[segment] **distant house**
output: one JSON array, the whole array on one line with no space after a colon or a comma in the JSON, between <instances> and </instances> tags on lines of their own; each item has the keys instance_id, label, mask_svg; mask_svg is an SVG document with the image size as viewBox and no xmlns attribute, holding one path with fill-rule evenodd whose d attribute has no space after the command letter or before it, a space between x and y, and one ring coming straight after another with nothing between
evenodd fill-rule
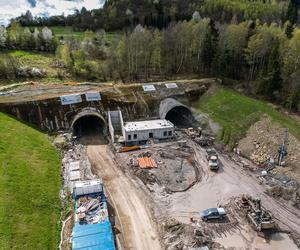
<instances>
[{"instance_id":1,"label":"distant house","mask_svg":"<svg viewBox=\"0 0 300 250\"><path fill-rule=\"evenodd\" d=\"M150 139L168 139L173 137L174 135L174 126L170 121L166 120L146 120L148 121L143 121L129 122L125 123L124 127L123 128L123 134L125 142L131 144L142 144L149 140Z\"/></svg>"}]
</instances>

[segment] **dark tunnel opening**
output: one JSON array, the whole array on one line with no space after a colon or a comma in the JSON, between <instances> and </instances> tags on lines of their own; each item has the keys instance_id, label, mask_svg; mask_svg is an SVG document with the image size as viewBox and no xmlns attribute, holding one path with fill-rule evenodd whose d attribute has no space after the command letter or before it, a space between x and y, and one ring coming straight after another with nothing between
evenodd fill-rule
<instances>
[{"instance_id":1,"label":"dark tunnel opening","mask_svg":"<svg viewBox=\"0 0 300 250\"><path fill-rule=\"evenodd\" d=\"M179 106L172 108L166 115L165 119L168 120L178 127L188 127L192 126L195 120L190 110L187 108L183 106Z\"/></svg>"},{"instance_id":2,"label":"dark tunnel opening","mask_svg":"<svg viewBox=\"0 0 300 250\"><path fill-rule=\"evenodd\" d=\"M78 140L85 144L91 143L95 143L99 144L102 143L106 143L106 140L104 136L104 128L105 124L103 120L99 117L95 115L86 115L79 118L74 122L73 127L73 135L77 137Z\"/></svg>"}]
</instances>

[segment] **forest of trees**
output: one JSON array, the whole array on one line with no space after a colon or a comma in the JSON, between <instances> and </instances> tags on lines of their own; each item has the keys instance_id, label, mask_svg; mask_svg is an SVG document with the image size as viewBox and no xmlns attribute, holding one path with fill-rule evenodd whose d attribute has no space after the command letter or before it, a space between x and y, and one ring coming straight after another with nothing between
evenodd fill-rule
<instances>
[{"instance_id":1,"label":"forest of trees","mask_svg":"<svg viewBox=\"0 0 300 250\"><path fill-rule=\"evenodd\" d=\"M269 23L273 22L280 23L285 23L288 18L293 24L297 22L298 5L299 0L204 0L111 0L106 0L103 8L88 11L84 8L67 17L63 16L41 17L33 18L29 11L15 20L26 26L71 26L76 30L93 30L104 29L108 31L119 30L126 28L133 28L138 24L155 27L160 29L168 26L170 22L189 21L194 12L198 11L202 17L208 17L215 21L223 23L230 22L233 17L239 22L259 19L263 23Z\"/></svg>"},{"instance_id":2,"label":"forest of trees","mask_svg":"<svg viewBox=\"0 0 300 250\"><path fill-rule=\"evenodd\" d=\"M56 56L68 70L71 74L80 79L97 80L104 81L111 80L134 81L172 78L174 75L214 76L224 79L232 79L242 83L244 88L253 94L261 96L269 100L278 102L291 109L300 109L300 29L294 27L292 34L288 35L289 22L281 26L275 23L267 24L262 24L258 21L244 22L238 23L234 17L230 24L219 24L208 18L202 18L199 13L195 12L190 21L181 21L173 23L163 30L137 25L132 32L127 32L110 42L105 39L105 31L101 30L95 33L87 30L83 40L72 39L58 43L54 39L50 29L44 27L40 32L37 28L32 31L28 28L22 28L18 23L13 23L8 29L0 28L0 48L13 49L52 51L56 48ZM0 66L6 65L8 70L13 71L19 65L10 58L1 57Z\"/></svg>"},{"instance_id":3,"label":"forest of trees","mask_svg":"<svg viewBox=\"0 0 300 250\"><path fill-rule=\"evenodd\" d=\"M201 18L200 14L195 12L191 21L186 21L170 24L165 30L149 29L139 25L130 33L125 34L120 38L108 45L105 41L105 32L97 32L96 38L86 31L85 39L80 43L73 41L58 46L57 54L72 73L80 77L103 80L113 79L114 80L121 79L125 82L132 81L170 78L175 75L216 76L225 79L233 79L243 83L243 87L253 94L265 97L270 100L279 102L290 109L299 109L300 87L300 29L295 28L290 40L286 34L287 24L281 27L275 23L270 24L261 24L257 22L247 22L237 23L235 19L229 24L217 24L209 18Z\"/></svg>"},{"instance_id":4,"label":"forest of trees","mask_svg":"<svg viewBox=\"0 0 300 250\"><path fill-rule=\"evenodd\" d=\"M166 0L162 6L162 1L126 0L121 1L111 0L106 2L103 9L92 11L83 10L67 17L51 17L47 19L33 18L29 12L25 13L27 17L22 21L23 16L18 19L22 24L30 27L21 27L17 22L13 22L7 29L0 27L0 48L46 51L55 51L56 56L63 66L75 77L81 79L104 81L111 80L134 81L172 78L176 76L212 76L222 78L226 83L235 81L249 93L281 104L291 110L300 110L300 30L297 26L299 6L299 0L282 1L272 0L235 0L231 1L223 0L207 1L185 0ZM72 25L79 29L88 29L97 31L86 31L83 40L75 39L56 41L50 29L46 28L38 29L30 25L47 25L47 21L50 26L59 24ZM105 38L105 31L101 27L106 27L110 31L116 29L124 29L118 34L123 34L110 41ZM6 65L11 71L18 65L11 58L1 59L0 66ZM192 9L199 9L190 15ZM32 21L26 24L26 18ZM13 65L10 69L7 65Z\"/></svg>"}]
</instances>

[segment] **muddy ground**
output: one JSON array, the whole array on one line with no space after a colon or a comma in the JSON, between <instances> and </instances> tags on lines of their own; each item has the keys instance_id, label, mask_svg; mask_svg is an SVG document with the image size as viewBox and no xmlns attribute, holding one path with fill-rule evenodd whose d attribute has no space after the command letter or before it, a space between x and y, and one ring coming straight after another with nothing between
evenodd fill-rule
<instances>
[{"instance_id":1,"label":"muddy ground","mask_svg":"<svg viewBox=\"0 0 300 250\"><path fill-rule=\"evenodd\" d=\"M217 173L210 171L207 165L205 148L201 147L191 139L182 133L178 133L178 140L159 143L153 143L141 150L119 154L112 146L100 143L94 138L89 138L91 143L84 142L86 155L80 155L83 159L87 156L90 164L83 165L90 166L94 175L103 178L109 200L116 218L115 228L117 243L123 249L189 249L207 247L202 249L260 249L265 250L298 249L295 243L300 244L300 225L299 210L291 200L274 198L268 191L275 178L270 172L267 176L261 176L261 168L248 160L238 155L228 155L219 151L220 169ZM258 234L252 225L238 209L236 201L244 193L261 199L263 206L272 213L278 226L274 231L264 235ZM200 219L199 212L210 207L218 207L223 206L227 212L227 218L223 221L217 221L205 222ZM146 155L151 157L157 162L157 168L151 169L140 169L136 162L137 157ZM85 177L86 170L82 173Z\"/></svg>"},{"instance_id":2,"label":"muddy ground","mask_svg":"<svg viewBox=\"0 0 300 250\"><path fill-rule=\"evenodd\" d=\"M118 161L125 163L121 166L127 168L127 170L138 176L145 185L151 190L153 185L156 184L160 186L168 193L179 192L183 192L187 190L200 180L200 176L195 158L195 153L193 149L187 145L183 146L175 142L171 143L167 142L168 143L162 143L150 145L149 147L141 150L125 153L117 154ZM150 169L143 169L139 168L137 159L144 156L148 156L155 160L158 167Z\"/></svg>"},{"instance_id":3,"label":"muddy ground","mask_svg":"<svg viewBox=\"0 0 300 250\"><path fill-rule=\"evenodd\" d=\"M284 203L280 200L275 200L265 193L267 185L260 180L260 175L255 172L258 167L240 156L232 156L220 154L221 168L218 172L213 172L208 169L205 149L186 137L187 146L183 147L183 153L192 152L194 163L198 176L195 182L187 189L183 191L168 190L168 180L174 179L173 184L181 187L182 183L176 181L178 177L178 167L181 161L177 159L179 150L177 141L152 145L146 149L128 153L115 153L117 162L123 162L118 166L136 181L145 186L149 196L153 199L154 216L160 225L162 241L167 249L187 249L191 247L207 246L211 249L282 249L283 244L292 249L298 249L286 232L293 232L293 238L297 241L300 234L300 225L299 210L291 204ZM261 199L264 206L274 214L279 229L272 234L262 237L258 235L249 222L236 212L236 208L231 199L247 194ZM220 222L216 221L211 223L201 221L199 212L207 208L224 206L228 213L227 220ZM157 169L143 170L137 170L138 166L130 163L130 160L146 152L157 161L162 163ZM174 162L164 162L165 158L160 155L164 150L174 156ZM182 171L183 179L188 179L190 171ZM163 170L165 164L170 164L167 172ZM139 171L146 173L141 175ZM152 178L144 178L145 175Z\"/></svg>"}]
</instances>

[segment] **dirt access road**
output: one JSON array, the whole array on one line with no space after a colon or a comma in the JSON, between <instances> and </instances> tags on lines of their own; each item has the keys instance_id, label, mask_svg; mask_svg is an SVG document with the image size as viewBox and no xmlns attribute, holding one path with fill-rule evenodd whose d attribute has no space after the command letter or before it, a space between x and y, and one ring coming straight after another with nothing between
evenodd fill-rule
<instances>
[{"instance_id":1,"label":"dirt access road","mask_svg":"<svg viewBox=\"0 0 300 250\"><path fill-rule=\"evenodd\" d=\"M154 250L161 249L157 232L149 211L141 190L133 184L117 166L113 159L112 153L107 145L87 145L87 153L93 169L94 173L103 178L105 187L112 202L120 223L120 228L117 228L122 232L124 246L120 247L123 249L148 250Z\"/></svg>"},{"instance_id":2,"label":"dirt access road","mask_svg":"<svg viewBox=\"0 0 300 250\"><path fill-rule=\"evenodd\" d=\"M170 214L183 222L187 222L186 218L188 214L194 214L210 207L215 207L226 204L232 196L238 196L242 194L247 194L261 198L262 204L265 208L272 212L273 216L277 219L281 228L295 233L300 235L300 223L299 210L290 205L279 200L274 199L265 194L265 190L264 186L259 184L255 176L245 170L232 160L225 155L219 155L219 158L222 165L221 169L216 173L209 170L206 158L206 154L205 150L195 143L190 140L190 144L195 150L197 163L199 163L202 176L202 180L186 192L172 194ZM252 242L247 242L249 249L253 249ZM259 249L268 249L263 247Z\"/></svg>"}]
</instances>

